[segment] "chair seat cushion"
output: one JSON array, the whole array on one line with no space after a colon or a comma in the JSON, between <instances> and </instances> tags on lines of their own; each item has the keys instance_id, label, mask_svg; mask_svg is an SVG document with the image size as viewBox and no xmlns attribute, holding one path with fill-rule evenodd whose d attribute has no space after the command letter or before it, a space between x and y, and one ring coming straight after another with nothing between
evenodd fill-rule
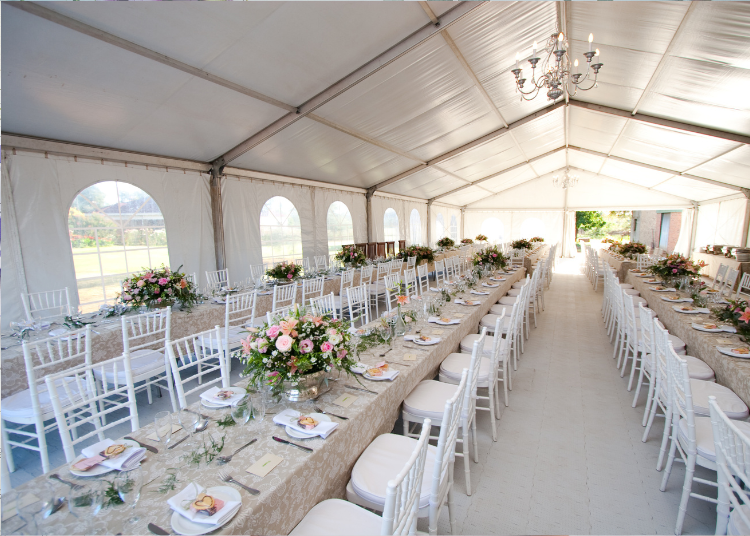
<instances>
[{"instance_id":1,"label":"chair seat cushion","mask_svg":"<svg viewBox=\"0 0 750 536\"><path fill-rule=\"evenodd\" d=\"M747 418L749 414L747 405L730 389L721 385L711 382L691 379L690 382L693 400L693 406L696 415L709 416L708 396L715 396L719 406L727 415L731 419L743 419Z\"/></svg>"},{"instance_id":2,"label":"chair seat cushion","mask_svg":"<svg viewBox=\"0 0 750 536\"><path fill-rule=\"evenodd\" d=\"M747 525L739 513L739 509L743 509L742 510L746 518L750 519L750 505L741 505L738 509L734 509L730 514L727 529L727 534L730 536L740 536L750 534L750 526Z\"/></svg>"},{"instance_id":3,"label":"chair seat cushion","mask_svg":"<svg viewBox=\"0 0 750 536\"><path fill-rule=\"evenodd\" d=\"M686 355L680 355L680 358L687 360L689 377L692 379L714 382L715 378L714 371L704 362L698 358ZM652 368L650 355L647 355L645 365L644 364L646 371L650 373Z\"/></svg>"},{"instance_id":4,"label":"chair seat cushion","mask_svg":"<svg viewBox=\"0 0 750 536\"><path fill-rule=\"evenodd\" d=\"M713 462L716 461L715 447L713 435L713 431L710 417L699 417L695 416L695 426L697 451L699 455ZM679 424L678 431L678 435L683 444L687 444L687 419L681 418ZM750 423L742 421L734 421L733 424L738 427L741 432L750 436Z\"/></svg>"},{"instance_id":5,"label":"chair seat cushion","mask_svg":"<svg viewBox=\"0 0 750 536\"><path fill-rule=\"evenodd\" d=\"M354 465L351 475L351 484L357 495L370 502L384 505L388 481L392 480L401 472L413 453L417 443L416 439L394 434L384 434L377 437L365 450ZM436 452L436 447L429 446L426 459L419 501L419 508L427 507L429 503ZM440 417L442 417L445 402L455 392L457 386L433 381L432 382L453 393L443 398L440 404ZM423 382L415 390L419 389Z\"/></svg>"},{"instance_id":6,"label":"chair seat cushion","mask_svg":"<svg viewBox=\"0 0 750 536\"><path fill-rule=\"evenodd\" d=\"M464 353L450 353L443 361L440 366L440 377L442 382L444 376L448 384L456 384L460 383L463 370L470 368L471 359L471 355ZM478 381L479 387L487 387L489 379L489 375L491 367L491 360L487 357L481 357Z\"/></svg>"},{"instance_id":7,"label":"chair seat cushion","mask_svg":"<svg viewBox=\"0 0 750 536\"><path fill-rule=\"evenodd\" d=\"M501 315L493 314L488 314L481 319L479 324L480 328L485 327L494 332L496 327L496 323L497 319L501 317ZM502 327L502 333L506 333L510 324L510 318L506 315L503 320Z\"/></svg>"},{"instance_id":8,"label":"chair seat cushion","mask_svg":"<svg viewBox=\"0 0 750 536\"><path fill-rule=\"evenodd\" d=\"M525 280L524 281L520 281L513 284L511 288L514 289L519 289L524 288L522 287L526 285Z\"/></svg>"},{"instance_id":9,"label":"chair seat cushion","mask_svg":"<svg viewBox=\"0 0 750 536\"><path fill-rule=\"evenodd\" d=\"M634 307L638 308L639 304L643 302L645 308L648 304L646 300L646 299L637 296L633 296L633 301Z\"/></svg>"},{"instance_id":10,"label":"chair seat cushion","mask_svg":"<svg viewBox=\"0 0 750 536\"><path fill-rule=\"evenodd\" d=\"M638 290L634 289L622 289L622 292L628 295L633 296L640 296L640 292Z\"/></svg>"},{"instance_id":11,"label":"chair seat cushion","mask_svg":"<svg viewBox=\"0 0 750 536\"><path fill-rule=\"evenodd\" d=\"M686 346L685 342L675 335L670 334L668 335L669 339L669 340L672 344L673 349L677 352L680 350L684 350Z\"/></svg>"},{"instance_id":12,"label":"chair seat cushion","mask_svg":"<svg viewBox=\"0 0 750 536\"><path fill-rule=\"evenodd\" d=\"M323 536L330 535L377 536L381 534L382 521L381 517L359 506L347 501L339 499L328 499L314 506L292 531L289 536Z\"/></svg>"},{"instance_id":13,"label":"chair seat cushion","mask_svg":"<svg viewBox=\"0 0 750 536\"><path fill-rule=\"evenodd\" d=\"M491 306L490 310L490 314L499 315L504 313L507 317L511 314L512 307L507 304L497 304Z\"/></svg>"},{"instance_id":14,"label":"chair seat cushion","mask_svg":"<svg viewBox=\"0 0 750 536\"><path fill-rule=\"evenodd\" d=\"M513 305L519 298L519 296L504 296L498 300L497 304L504 305Z\"/></svg>"},{"instance_id":15,"label":"chair seat cushion","mask_svg":"<svg viewBox=\"0 0 750 536\"><path fill-rule=\"evenodd\" d=\"M28 388L2 399L2 419L10 422L27 424L34 422L35 415L32 405L32 398ZM54 418L54 412L47 386L45 382L38 384L37 391L43 420L48 420ZM62 379L55 382L58 387L57 391L63 408L71 404L64 387ZM69 387L74 396L73 403L79 402L81 398L75 383L69 382Z\"/></svg>"},{"instance_id":16,"label":"chair seat cushion","mask_svg":"<svg viewBox=\"0 0 750 536\"><path fill-rule=\"evenodd\" d=\"M456 385L446 383L433 380L422 380L407 396L403 402L403 410L408 413L417 416L431 419L437 425L442 419L445 406L445 401L451 398L455 393Z\"/></svg>"},{"instance_id":17,"label":"chair seat cushion","mask_svg":"<svg viewBox=\"0 0 750 536\"><path fill-rule=\"evenodd\" d=\"M479 339L482 336L478 334L471 334L466 336L461 340L460 347L460 351L463 353L472 353L473 349L473 345L475 341ZM494 336L490 335L486 335L484 344L483 355L491 356L492 350L494 343Z\"/></svg>"},{"instance_id":18,"label":"chair seat cushion","mask_svg":"<svg viewBox=\"0 0 750 536\"><path fill-rule=\"evenodd\" d=\"M520 296L522 290L520 289L510 289L507 295L512 297L516 296L514 297Z\"/></svg>"},{"instance_id":19,"label":"chair seat cushion","mask_svg":"<svg viewBox=\"0 0 750 536\"><path fill-rule=\"evenodd\" d=\"M631 284L623 283L620 283L619 285L621 289L632 289L635 287Z\"/></svg>"},{"instance_id":20,"label":"chair seat cushion","mask_svg":"<svg viewBox=\"0 0 750 536\"><path fill-rule=\"evenodd\" d=\"M166 367L164 353L154 350L141 349L131 353L131 368L134 381L139 377L144 376L150 377L155 376L165 371ZM107 382L111 384L115 383L114 365L104 366L105 375ZM121 363L119 362L117 372L117 385L123 385L126 383L126 375ZM94 371L94 375L98 380L102 380L102 369L97 367Z\"/></svg>"}]
</instances>

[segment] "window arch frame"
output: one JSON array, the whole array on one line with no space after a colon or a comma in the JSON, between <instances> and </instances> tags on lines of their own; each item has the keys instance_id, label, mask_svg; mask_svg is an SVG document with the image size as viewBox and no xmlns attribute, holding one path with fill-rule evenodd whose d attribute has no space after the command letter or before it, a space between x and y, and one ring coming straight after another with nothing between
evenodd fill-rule
<instances>
[{"instance_id":1,"label":"window arch frame","mask_svg":"<svg viewBox=\"0 0 750 536\"><path fill-rule=\"evenodd\" d=\"M164 214L157 201L148 190L126 180L99 180L81 188L73 197L69 204L67 224L79 305L84 313L92 311L102 304L113 303L121 289L122 280L146 268L154 268L163 264L170 267L169 245ZM95 210L84 212L75 206L83 194L92 188L110 183L116 197L113 203L103 205L91 201L93 194L81 199ZM113 225L80 225L72 224L71 217L82 218L89 214L97 214L110 219ZM79 276L84 264L83 257L96 256L98 274L84 277ZM82 293L87 287L81 287L81 281L99 280L96 287L100 293L96 299L86 299ZM148 214L158 214L153 209L159 212L156 219L162 223L142 223L138 225L131 225L132 220L138 216L141 220ZM76 239L80 242L93 240L94 244L91 252L76 251L76 249L90 249L86 247L75 247ZM122 254L120 262L124 267L124 271L109 271L109 267L118 264L114 256ZM111 230L116 235L111 246L104 245L106 232ZM137 207L131 215L122 211L123 207L135 201ZM108 216L103 210L117 206L117 217ZM140 236L126 236L126 231L141 231ZM144 207L153 202L152 212L145 212ZM77 232L93 231L93 235L75 234ZM146 258L138 260L139 253L145 251ZM70 213L73 209L79 210L81 217ZM134 237L137 242L145 239L145 244L141 243L132 244ZM115 246L116 250L101 251ZM125 192L126 188L130 190L130 196ZM156 237L160 243L152 243ZM138 206L137 202L148 199ZM110 257L113 261L103 262ZM77 257L82 259L79 264Z\"/></svg>"},{"instance_id":2,"label":"window arch frame","mask_svg":"<svg viewBox=\"0 0 750 536\"><path fill-rule=\"evenodd\" d=\"M261 248L261 262L264 264L274 265L283 261L291 262L295 260L303 257L303 251L301 227L301 219L295 204L291 200L284 196L280 195L276 195L268 198L263 204L258 217ZM275 248L273 244L269 246L264 245L264 227L279 227L283 229L288 228L283 225L269 225L263 223L264 211L270 202L276 199L281 199L289 203L293 211L288 213L285 219L288 219L295 212L299 226L291 226L293 234L296 228L299 239L299 246L298 251L294 243L291 245L293 250L291 254L286 254L276 255L278 254L265 255L264 248L268 247ZM278 221L280 220L272 215Z\"/></svg>"},{"instance_id":3,"label":"window arch frame","mask_svg":"<svg viewBox=\"0 0 750 536\"><path fill-rule=\"evenodd\" d=\"M421 221L421 217L418 210L415 208L411 211L409 220L410 228L410 237L411 245L419 245L421 242L422 232ZM416 224L416 230L415 227L415 222ZM415 215L416 217L416 222L415 219Z\"/></svg>"},{"instance_id":4,"label":"window arch frame","mask_svg":"<svg viewBox=\"0 0 750 536\"><path fill-rule=\"evenodd\" d=\"M340 250L342 245L354 243L353 220L351 213L351 211L346 203L337 199L331 203L328 208L326 214L326 224L327 242L328 254L330 255L334 254ZM332 240L331 235L331 229L330 225L331 209L338 204L339 204L345 208L348 219L351 232L351 238L342 235L337 239Z\"/></svg>"},{"instance_id":5,"label":"window arch frame","mask_svg":"<svg viewBox=\"0 0 750 536\"><path fill-rule=\"evenodd\" d=\"M521 224L520 229L521 237L528 239L533 237L538 236L544 237L546 233L546 225L542 219L535 217L527 217ZM534 230L528 230L532 225L538 228ZM526 226L527 230L524 229ZM527 227L527 223L529 224Z\"/></svg>"},{"instance_id":6,"label":"window arch frame","mask_svg":"<svg viewBox=\"0 0 750 536\"><path fill-rule=\"evenodd\" d=\"M455 214L451 215L450 219L449 230L449 234L450 238L455 241L453 242L458 242L458 222Z\"/></svg>"},{"instance_id":7,"label":"window arch frame","mask_svg":"<svg viewBox=\"0 0 750 536\"><path fill-rule=\"evenodd\" d=\"M439 240L445 236L445 227L444 218L441 212L437 212L435 220L436 224L435 226L436 236L436 240Z\"/></svg>"},{"instance_id":8,"label":"window arch frame","mask_svg":"<svg viewBox=\"0 0 750 536\"><path fill-rule=\"evenodd\" d=\"M504 225L502 221L498 218L494 216L489 216L483 220L480 226L480 233L486 235L490 243L496 242L497 243L502 243L504 240ZM496 220L499 224L500 232L497 240L492 240L493 236L492 232L485 229L485 224L492 220Z\"/></svg>"},{"instance_id":9,"label":"window arch frame","mask_svg":"<svg viewBox=\"0 0 750 536\"><path fill-rule=\"evenodd\" d=\"M389 242L393 241L397 244L400 239L400 231L398 214L394 208L388 207L384 212L383 218L384 228L384 241ZM389 231L392 233L394 228L388 226L387 219L389 215L389 210L395 219L395 238L388 238L393 235L391 234L389 236Z\"/></svg>"}]
</instances>

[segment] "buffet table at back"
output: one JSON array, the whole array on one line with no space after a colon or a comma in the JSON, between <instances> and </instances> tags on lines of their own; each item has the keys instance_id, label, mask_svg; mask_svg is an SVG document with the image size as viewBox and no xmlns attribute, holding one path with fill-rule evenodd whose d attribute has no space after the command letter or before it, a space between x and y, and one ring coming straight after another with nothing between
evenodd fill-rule
<instances>
[{"instance_id":1,"label":"buffet table at back","mask_svg":"<svg viewBox=\"0 0 750 536\"><path fill-rule=\"evenodd\" d=\"M611 266L616 269L618 279L619 277L620 282L624 283L630 269L636 268L637 264L634 260L626 258L620 255L612 253L612 252L606 249L600 249L599 254L600 261L606 262Z\"/></svg>"}]
</instances>

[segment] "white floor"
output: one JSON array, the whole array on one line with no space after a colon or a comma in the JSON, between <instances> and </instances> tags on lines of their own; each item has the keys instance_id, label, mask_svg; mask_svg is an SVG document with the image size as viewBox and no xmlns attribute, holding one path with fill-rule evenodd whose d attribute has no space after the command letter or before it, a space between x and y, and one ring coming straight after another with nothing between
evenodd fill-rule
<instances>
[{"instance_id":1,"label":"white floor","mask_svg":"<svg viewBox=\"0 0 750 536\"><path fill-rule=\"evenodd\" d=\"M662 476L655 468L663 420L656 420L649 442L641 443L643 402L635 409L631 408L632 398L614 365L610 344L601 321L601 289L595 293L586 278L579 273L577 259L562 261L545 296L546 310L540 314L537 329L533 329L514 377L509 407L502 411L496 444L491 441L488 416L481 412L478 420L480 463L471 465L474 495L466 497L462 460L456 460L456 514L459 534L673 534L685 468L676 464L666 492L658 491ZM715 506L691 498L683 534L714 534ZM42 473L37 453L15 450L17 471L10 476L14 487ZM155 412L169 408L168 395L156 400L153 406L145 406L145 393L138 406L142 422L147 423ZM58 434L48 434L52 467L64 463ZM442 535L450 532L447 515L444 511L439 528ZM108 433L114 438L126 434L129 430L121 427ZM714 474L698 470L697 475L715 479ZM699 487L693 490L711 495L716 493ZM238 365L233 370L232 381L237 381ZM420 521L419 530L427 530L427 525ZM393 431L401 433L400 422Z\"/></svg>"}]
</instances>

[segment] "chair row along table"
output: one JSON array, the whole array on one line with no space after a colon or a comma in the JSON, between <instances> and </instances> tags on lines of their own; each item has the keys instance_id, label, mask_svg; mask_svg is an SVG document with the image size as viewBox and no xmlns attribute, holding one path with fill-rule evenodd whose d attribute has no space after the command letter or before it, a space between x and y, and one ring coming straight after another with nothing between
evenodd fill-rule
<instances>
[{"instance_id":1,"label":"chair row along table","mask_svg":"<svg viewBox=\"0 0 750 536\"><path fill-rule=\"evenodd\" d=\"M134 512L123 506L103 508L97 516L78 519L64 508L51 516L39 526L47 534L87 534L144 533L148 522L169 530L172 513L165 501L193 480L206 488L223 484L216 475L220 467L243 483L260 491L260 495L254 496L238 488L242 497L242 507L232 521L214 533L224 534L288 534L313 506L325 499L345 496L345 487L357 458L377 436L391 431L399 416L401 403L420 381L435 376L443 359L456 350L464 336L476 332L480 320L514 283L524 277L526 270L521 267L496 288L476 287L489 292L486 296L470 295L482 303L478 306L463 306L450 302L443 308L442 316L461 317L461 324L448 326L430 324L422 327L422 333L441 337L441 342L433 346L418 346L401 338L393 342L393 348L385 359L400 373L394 381L369 381L359 377L365 388L377 394L346 389L346 385L362 387L354 378L342 374L328 393L322 395L314 404L327 410L345 416L348 420L331 419L340 425L327 439L308 439L303 443L315 451L309 453L272 441L272 435L286 437L282 428L272 423L272 414L289 407L305 412L315 412L312 402L298 403L283 402L271 407L263 422L227 428L222 432L212 420L207 432L227 434L223 454L230 453L253 437L259 441L236 455L230 463L222 467L202 462L198 467L188 465L180 458L191 451L185 443L165 453L161 446L145 438L154 432L153 422L129 435L142 442L160 447L158 455L149 453L142 465L145 486ZM282 457L283 461L262 479L245 471L268 452ZM176 467L179 471L179 483L174 491L164 494L157 493L167 469ZM42 475L16 488L20 494L33 493L48 476ZM370 365L382 360L383 347L377 347L360 358ZM189 408L214 417L224 417L228 410L209 410L196 401ZM356 398L355 402L344 409L331 403L344 393ZM72 479L65 465L50 472ZM126 521L134 513L141 518L137 524L129 525ZM405 354L414 354L416 359L408 362L404 360Z\"/></svg>"}]
</instances>

